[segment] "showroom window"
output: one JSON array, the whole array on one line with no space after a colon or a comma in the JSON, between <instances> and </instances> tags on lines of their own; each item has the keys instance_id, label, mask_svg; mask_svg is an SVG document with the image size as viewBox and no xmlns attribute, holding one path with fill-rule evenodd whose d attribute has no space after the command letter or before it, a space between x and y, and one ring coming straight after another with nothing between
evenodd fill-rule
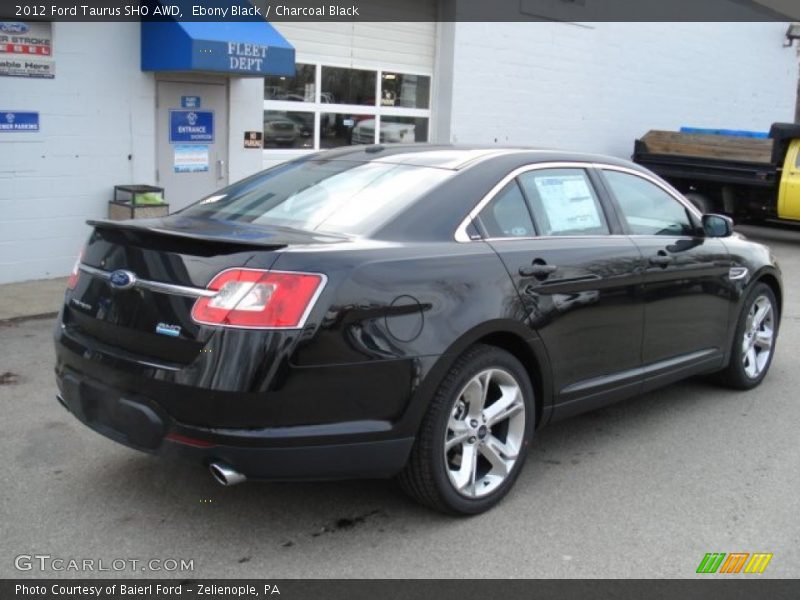
<instances>
[{"instance_id":1,"label":"showroom window","mask_svg":"<svg viewBox=\"0 0 800 600\"><path fill-rule=\"evenodd\" d=\"M377 71L322 66L322 95L328 103L342 104L375 105L375 96Z\"/></svg>"},{"instance_id":2,"label":"showroom window","mask_svg":"<svg viewBox=\"0 0 800 600\"><path fill-rule=\"evenodd\" d=\"M265 110L263 122L263 140L264 148L299 148L314 149L315 116L313 112Z\"/></svg>"},{"instance_id":3,"label":"showroom window","mask_svg":"<svg viewBox=\"0 0 800 600\"><path fill-rule=\"evenodd\" d=\"M430 96L430 77L390 72L383 72L381 80L381 106L394 106L425 109L429 108Z\"/></svg>"},{"instance_id":4,"label":"showroom window","mask_svg":"<svg viewBox=\"0 0 800 600\"><path fill-rule=\"evenodd\" d=\"M431 76L390 70L350 68L332 65L297 63L295 77L266 77L264 85L264 150L269 151L280 149L311 150L332 148L356 144L425 142L429 141L431 89Z\"/></svg>"},{"instance_id":5,"label":"showroom window","mask_svg":"<svg viewBox=\"0 0 800 600\"><path fill-rule=\"evenodd\" d=\"M303 64L296 64L296 73L294 77L276 76L265 77L265 100L277 100L307 102L315 102L315 73L316 69L315 65Z\"/></svg>"}]
</instances>

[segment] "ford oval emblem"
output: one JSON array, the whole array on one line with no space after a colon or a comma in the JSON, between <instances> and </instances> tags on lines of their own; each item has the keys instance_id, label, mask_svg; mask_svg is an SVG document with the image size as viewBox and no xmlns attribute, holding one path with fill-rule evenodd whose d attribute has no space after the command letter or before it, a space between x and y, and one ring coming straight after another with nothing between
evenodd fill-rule
<instances>
[{"instance_id":1,"label":"ford oval emblem","mask_svg":"<svg viewBox=\"0 0 800 600\"><path fill-rule=\"evenodd\" d=\"M111 273L109 277L110 286L116 289L123 290L128 289L134 286L136 282L136 277L134 273L126 270L116 270Z\"/></svg>"},{"instance_id":2,"label":"ford oval emblem","mask_svg":"<svg viewBox=\"0 0 800 600\"><path fill-rule=\"evenodd\" d=\"M0 22L0 32L13 34L18 33L25 33L29 31L29 27L27 24L19 22Z\"/></svg>"}]
</instances>

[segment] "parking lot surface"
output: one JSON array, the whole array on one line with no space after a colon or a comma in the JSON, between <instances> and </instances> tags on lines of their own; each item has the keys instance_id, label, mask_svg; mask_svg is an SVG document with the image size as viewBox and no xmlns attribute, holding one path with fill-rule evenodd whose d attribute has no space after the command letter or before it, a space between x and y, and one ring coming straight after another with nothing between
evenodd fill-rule
<instances>
[{"instance_id":1,"label":"parking lot surface","mask_svg":"<svg viewBox=\"0 0 800 600\"><path fill-rule=\"evenodd\" d=\"M53 373L52 319L0 323L0 454L3 458L0 549L0 577L91 576L92 572L15 569L15 556L48 555L53 558L102 561L107 568L113 560L193 560L193 571L133 570L94 572L102 576L203 578L208 577L424 577L463 578L520 577L691 577L706 552L765 552L775 554L762 577L800 577L800 307L800 229L747 227L742 232L771 245L782 265L785 283L785 309L773 369L762 386L752 392L732 392L695 379L554 425L539 433L515 489L496 509L475 518L453 518L434 513L407 500L391 480L300 484L249 483L230 488L220 487L201 466L169 462L127 449L87 429L56 403Z\"/></svg>"}]
</instances>

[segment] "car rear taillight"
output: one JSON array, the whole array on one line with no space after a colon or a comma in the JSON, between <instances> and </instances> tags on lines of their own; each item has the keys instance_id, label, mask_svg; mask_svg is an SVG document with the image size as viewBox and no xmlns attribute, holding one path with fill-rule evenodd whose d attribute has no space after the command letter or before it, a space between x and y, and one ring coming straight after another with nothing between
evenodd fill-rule
<instances>
[{"instance_id":1,"label":"car rear taillight","mask_svg":"<svg viewBox=\"0 0 800 600\"><path fill-rule=\"evenodd\" d=\"M224 271L215 276L207 288L217 293L213 296L199 298L193 306L192 317L195 322L202 324L255 329L298 328L303 326L306 319L327 278L322 274L242 269L235 268Z\"/></svg>"},{"instance_id":2,"label":"car rear taillight","mask_svg":"<svg viewBox=\"0 0 800 600\"><path fill-rule=\"evenodd\" d=\"M74 290L77 285L79 279L80 273L80 265L82 261L83 255L83 248L80 252L68 279L67 286L68 290Z\"/></svg>"}]
</instances>

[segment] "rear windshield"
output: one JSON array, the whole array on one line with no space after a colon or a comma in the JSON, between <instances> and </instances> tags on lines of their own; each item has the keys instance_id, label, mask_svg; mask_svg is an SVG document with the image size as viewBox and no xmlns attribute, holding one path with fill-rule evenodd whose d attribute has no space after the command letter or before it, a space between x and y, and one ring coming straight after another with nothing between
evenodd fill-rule
<instances>
[{"instance_id":1,"label":"rear windshield","mask_svg":"<svg viewBox=\"0 0 800 600\"><path fill-rule=\"evenodd\" d=\"M277 166L228 187L181 211L184 216L290 227L296 229L344 234L367 235L384 225L426 192L452 175L452 171L428 167L370 162L361 163L341 161L298 161Z\"/></svg>"}]
</instances>

